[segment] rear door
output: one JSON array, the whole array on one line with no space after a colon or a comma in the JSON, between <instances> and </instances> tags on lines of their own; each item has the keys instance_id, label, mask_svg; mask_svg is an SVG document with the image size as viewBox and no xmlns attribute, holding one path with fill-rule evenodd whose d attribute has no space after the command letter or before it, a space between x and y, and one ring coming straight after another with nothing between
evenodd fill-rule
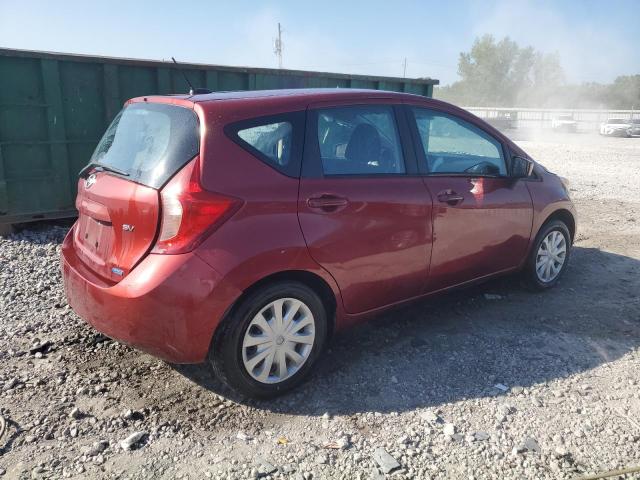
<instances>
[{"instance_id":1,"label":"rear door","mask_svg":"<svg viewBox=\"0 0 640 480\"><path fill-rule=\"evenodd\" d=\"M531 198L525 182L509 177L507 155L502 143L476 124L445 112L408 106L408 115L416 138L419 167L424 173L424 182L433 197L433 230L434 240L430 274L427 291L437 290L517 267L525 257L532 228L533 210Z\"/></svg>"},{"instance_id":2,"label":"rear door","mask_svg":"<svg viewBox=\"0 0 640 480\"><path fill-rule=\"evenodd\" d=\"M373 103L360 105L316 105L310 107L307 118L307 131L299 196L299 219L311 256L333 276L341 290L345 310L350 313L359 313L416 296L422 291L427 277L431 250L431 201L416 170L415 157L403 116L396 115L402 110L388 104Z\"/></svg>"},{"instance_id":3,"label":"rear door","mask_svg":"<svg viewBox=\"0 0 640 480\"><path fill-rule=\"evenodd\" d=\"M159 189L190 160L199 153L199 135L198 118L192 109L174 105L141 102L128 105L116 117L98 145L88 165L79 179L76 205L80 216L74 228L74 249L79 258L91 269L103 278L116 282L122 279L150 250L157 234L160 212Z\"/></svg>"}]
</instances>

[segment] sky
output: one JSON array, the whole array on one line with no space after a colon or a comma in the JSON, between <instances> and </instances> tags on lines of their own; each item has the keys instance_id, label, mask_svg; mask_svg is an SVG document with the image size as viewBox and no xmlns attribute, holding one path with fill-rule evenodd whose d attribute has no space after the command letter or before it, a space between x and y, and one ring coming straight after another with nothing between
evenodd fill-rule
<instances>
[{"instance_id":1,"label":"sky","mask_svg":"<svg viewBox=\"0 0 640 480\"><path fill-rule=\"evenodd\" d=\"M611 82L618 75L640 74L640 0L427 0L309 1L189 0L184 2L111 0L96 2L73 0L51 1L29 0L0 0L0 47L159 60L168 60L173 56L184 62L275 68L279 64L272 48L279 21L283 28L283 68L403 77L406 57L406 77L436 77L444 85L458 80L457 65L460 52L469 50L475 38L488 33L499 39L508 36L520 44L547 53L558 52L568 82Z\"/></svg>"}]
</instances>

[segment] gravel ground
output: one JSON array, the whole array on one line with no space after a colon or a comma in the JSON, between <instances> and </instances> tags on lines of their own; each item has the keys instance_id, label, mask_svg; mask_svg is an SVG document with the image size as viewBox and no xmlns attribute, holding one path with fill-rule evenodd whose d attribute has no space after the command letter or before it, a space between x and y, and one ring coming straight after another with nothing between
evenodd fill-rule
<instances>
[{"instance_id":1,"label":"gravel ground","mask_svg":"<svg viewBox=\"0 0 640 480\"><path fill-rule=\"evenodd\" d=\"M0 442L0 476L7 478L359 478L567 478L640 464L640 140L573 135L522 138L518 142L545 166L570 179L572 192L580 213L579 232L568 272L555 290L542 294L527 293L510 277L397 310L335 338L316 375L296 393L271 402L237 402L218 395L219 386L202 366L173 367L102 336L84 324L65 304L58 265L59 246L67 227L38 224L0 241L0 309L0 413L8 424Z\"/></svg>"}]
</instances>

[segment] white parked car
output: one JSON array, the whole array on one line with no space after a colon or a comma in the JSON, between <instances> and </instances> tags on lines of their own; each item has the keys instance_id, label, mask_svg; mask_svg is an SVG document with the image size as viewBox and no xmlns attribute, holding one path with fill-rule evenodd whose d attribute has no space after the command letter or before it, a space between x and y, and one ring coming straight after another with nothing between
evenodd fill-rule
<instances>
[{"instance_id":1,"label":"white parked car","mask_svg":"<svg viewBox=\"0 0 640 480\"><path fill-rule=\"evenodd\" d=\"M605 122L601 123L600 128L600 134L610 136L620 136L627 137L631 136L632 129L633 125L631 120L616 118L618 119L610 119Z\"/></svg>"},{"instance_id":2,"label":"white parked car","mask_svg":"<svg viewBox=\"0 0 640 480\"><path fill-rule=\"evenodd\" d=\"M552 119L552 128L555 130L560 131L577 132L577 122L572 115L560 115Z\"/></svg>"}]
</instances>

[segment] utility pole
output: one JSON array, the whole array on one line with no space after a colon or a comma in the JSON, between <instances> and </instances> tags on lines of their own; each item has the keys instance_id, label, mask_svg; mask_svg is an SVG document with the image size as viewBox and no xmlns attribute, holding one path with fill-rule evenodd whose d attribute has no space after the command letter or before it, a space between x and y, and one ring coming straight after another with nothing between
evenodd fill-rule
<instances>
[{"instance_id":1,"label":"utility pole","mask_svg":"<svg viewBox=\"0 0 640 480\"><path fill-rule=\"evenodd\" d=\"M279 69L283 69L282 50L283 52L282 33L281 25L282 24L278 23L278 35L274 42L274 53L277 55L278 59L278 63Z\"/></svg>"},{"instance_id":2,"label":"utility pole","mask_svg":"<svg viewBox=\"0 0 640 480\"><path fill-rule=\"evenodd\" d=\"M407 60L406 56L404 59L403 66L403 78L406 78L407 61Z\"/></svg>"}]
</instances>

